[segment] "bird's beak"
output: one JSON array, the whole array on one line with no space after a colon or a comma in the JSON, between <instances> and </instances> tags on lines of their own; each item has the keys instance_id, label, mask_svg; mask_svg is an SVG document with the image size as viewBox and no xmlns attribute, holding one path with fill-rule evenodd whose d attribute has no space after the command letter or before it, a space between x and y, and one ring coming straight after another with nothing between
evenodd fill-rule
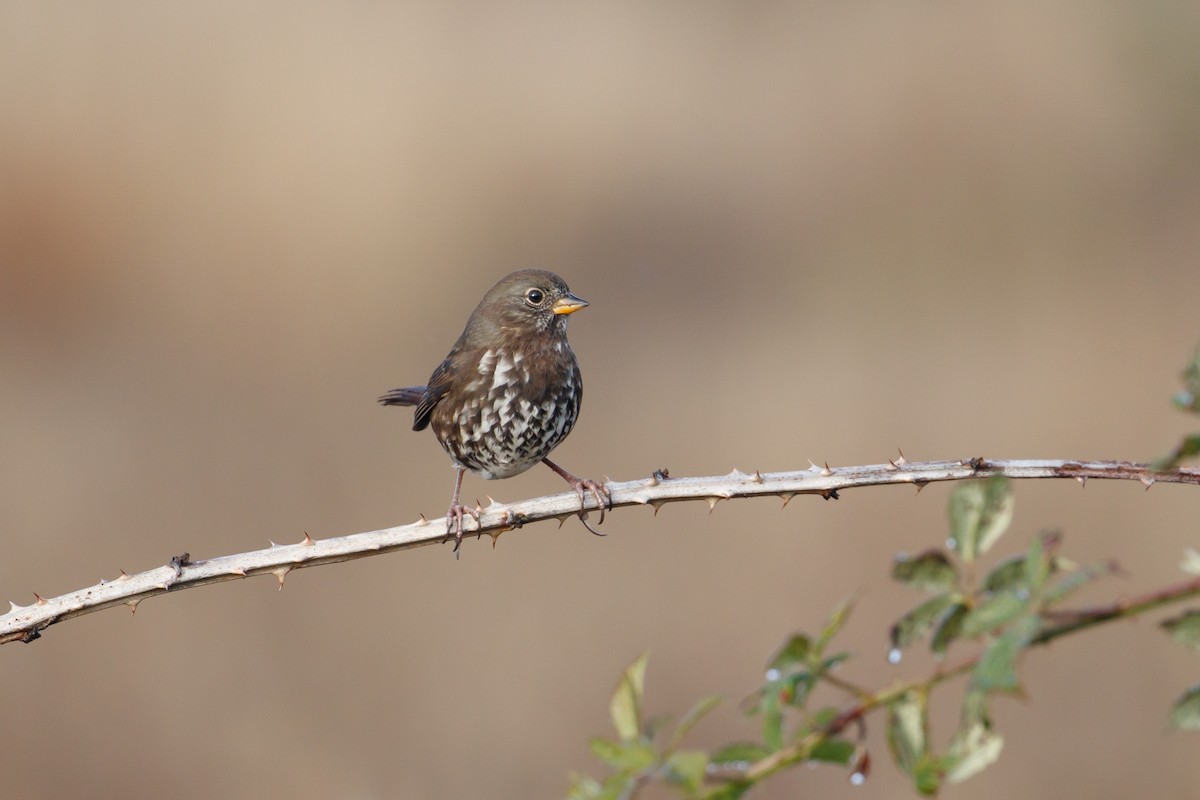
<instances>
[{"instance_id":1,"label":"bird's beak","mask_svg":"<svg viewBox=\"0 0 1200 800\"><path fill-rule=\"evenodd\" d=\"M564 315L573 313L588 306L588 302L568 292L567 294L555 301L551 308L552 312L557 315Z\"/></svg>"}]
</instances>

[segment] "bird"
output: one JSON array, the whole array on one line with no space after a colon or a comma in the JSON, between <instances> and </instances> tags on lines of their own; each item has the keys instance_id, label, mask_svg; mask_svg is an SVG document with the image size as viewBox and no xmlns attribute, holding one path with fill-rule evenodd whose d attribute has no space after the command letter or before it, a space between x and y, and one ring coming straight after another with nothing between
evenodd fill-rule
<instances>
[{"instance_id":1,"label":"bird","mask_svg":"<svg viewBox=\"0 0 1200 800\"><path fill-rule=\"evenodd\" d=\"M603 483L577 477L547 457L569 435L578 417L582 398L582 378L576 358L567 338L567 318L590 304L571 292L562 277L542 269L523 269L504 276L485 295L469 317L461 335L424 386L396 387L377 399L384 406L415 406L413 431L430 428L451 459L456 472L452 498L446 517L447 539L455 538L455 558L460 556L464 514L479 521L479 510L464 507L459 501L463 477L468 470L487 480L508 478L524 472L541 461L562 478L580 495L580 518L592 532L601 535L584 520L586 492L594 496L602 523L605 509L612 507L610 492Z\"/></svg>"}]
</instances>

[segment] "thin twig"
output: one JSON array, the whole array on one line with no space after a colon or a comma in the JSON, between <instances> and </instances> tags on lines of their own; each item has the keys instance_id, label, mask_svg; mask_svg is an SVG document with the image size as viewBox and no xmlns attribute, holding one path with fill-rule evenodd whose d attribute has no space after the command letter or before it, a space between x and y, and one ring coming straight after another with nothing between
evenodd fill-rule
<instances>
[{"instance_id":1,"label":"thin twig","mask_svg":"<svg viewBox=\"0 0 1200 800\"><path fill-rule=\"evenodd\" d=\"M614 508L648 504L657 510L666 503L703 499L712 508L720 500L766 496L781 497L785 504L798 494L818 495L830 500L849 488L890 484L909 484L921 488L928 483L1005 475L1011 478L1053 478L1137 480L1147 487L1156 482L1200 484L1200 470L1176 470L1156 474L1146 464L1052 460L986 460L979 458L955 461L909 462L902 457L887 464L833 468L827 466L792 472L748 474L737 470L723 476L670 478L661 470L647 479L607 484ZM445 537L444 524L423 518L409 525L314 541L307 534L300 543L194 561L182 555L155 569L100 582L94 586L46 599L36 595L36 602L25 607L13 603L11 612L0 616L0 643L36 640L51 624L120 604L134 609L143 599L160 594L257 575L272 574L282 583L289 570L339 562L441 542ZM496 536L526 524L549 519L565 520L580 513L580 498L574 491L502 505L495 502L481 509L478 522L467 525L466 532ZM597 510L595 496L583 497L583 510Z\"/></svg>"}]
</instances>

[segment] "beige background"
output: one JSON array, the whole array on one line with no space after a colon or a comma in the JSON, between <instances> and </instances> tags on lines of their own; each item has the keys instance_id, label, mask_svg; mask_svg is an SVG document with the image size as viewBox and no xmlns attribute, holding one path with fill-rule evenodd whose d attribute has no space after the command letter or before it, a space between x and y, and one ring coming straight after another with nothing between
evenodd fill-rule
<instances>
[{"instance_id":1,"label":"beige background","mask_svg":"<svg viewBox=\"0 0 1200 800\"><path fill-rule=\"evenodd\" d=\"M486 287L514 267L553 267L593 306L570 321L588 392L579 427L557 456L576 473L632 480L664 465L677 475L884 461L902 448L910 459L972 457L1151 458L1196 425L1168 405L1196 339L1200 277L1200 11L1192 4L514 4L8 2L0 12L0 597L24 602L162 563L181 550L202 557L398 524L445 511L453 475L432 435L410 433L408 413L374 405L381 390L426 379ZM444 546L292 574L281 594L267 578L222 585L75 620L0 653L0 776L6 797L554 798L564 795L568 771L598 772L587 737L608 731L607 696L622 667L650 648L649 710L678 713L707 692L732 698L693 737L702 747L755 735L736 710L780 640L852 594L860 605L843 643L860 654L845 674L876 685L930 669L924 658L886 665L886 624L918 597L886 580L890 557L943 540L946 487L849 491L839 503L759 501L614 513L601 540L574 524L528 528L491 547L472 541L457 564ZM1059 643L1025 662L1030 701L998 701L997 722L1008 742L1002 763L949 797L1193 798L1200 792L1196 737L1165 731L1169 702L1200 675L1200 663L1143 620ZM1183 547L1200 544L1194 488L1021 483L1010 553L1042 527L1060 527L1078 560L1117 556L1129 574L1088 594L1095 602L1175 582ZM857 790L838 769L800 770L771 782L758 796L896 797L907 793L872 722L875 774ZM468 478L465 495L513 500L563 488L547 469L496 484ZM953 717L951 696L938 709L943 737Z\"/></svg>"}]
</instances>

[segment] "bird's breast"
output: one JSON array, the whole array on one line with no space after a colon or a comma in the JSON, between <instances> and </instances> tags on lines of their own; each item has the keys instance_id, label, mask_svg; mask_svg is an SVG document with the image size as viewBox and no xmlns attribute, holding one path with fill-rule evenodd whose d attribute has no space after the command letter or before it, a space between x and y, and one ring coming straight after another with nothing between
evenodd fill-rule
<instances>
[{"instance_id":1,"label":"bird's breast","mask_svg":"<svg viewBox=\"0 0 1200 800\"><path fill-rule=\"evenodd\" d=\"M551 346L535 352L495 348L486 349L478 359L473 375L435 410L433 422L435 433L455 461L488 479L510 477L526 470L543 458L567 436L577 419L581 393L578 368L568 345L559 350Z\"/></svg>"}]
</instances>

